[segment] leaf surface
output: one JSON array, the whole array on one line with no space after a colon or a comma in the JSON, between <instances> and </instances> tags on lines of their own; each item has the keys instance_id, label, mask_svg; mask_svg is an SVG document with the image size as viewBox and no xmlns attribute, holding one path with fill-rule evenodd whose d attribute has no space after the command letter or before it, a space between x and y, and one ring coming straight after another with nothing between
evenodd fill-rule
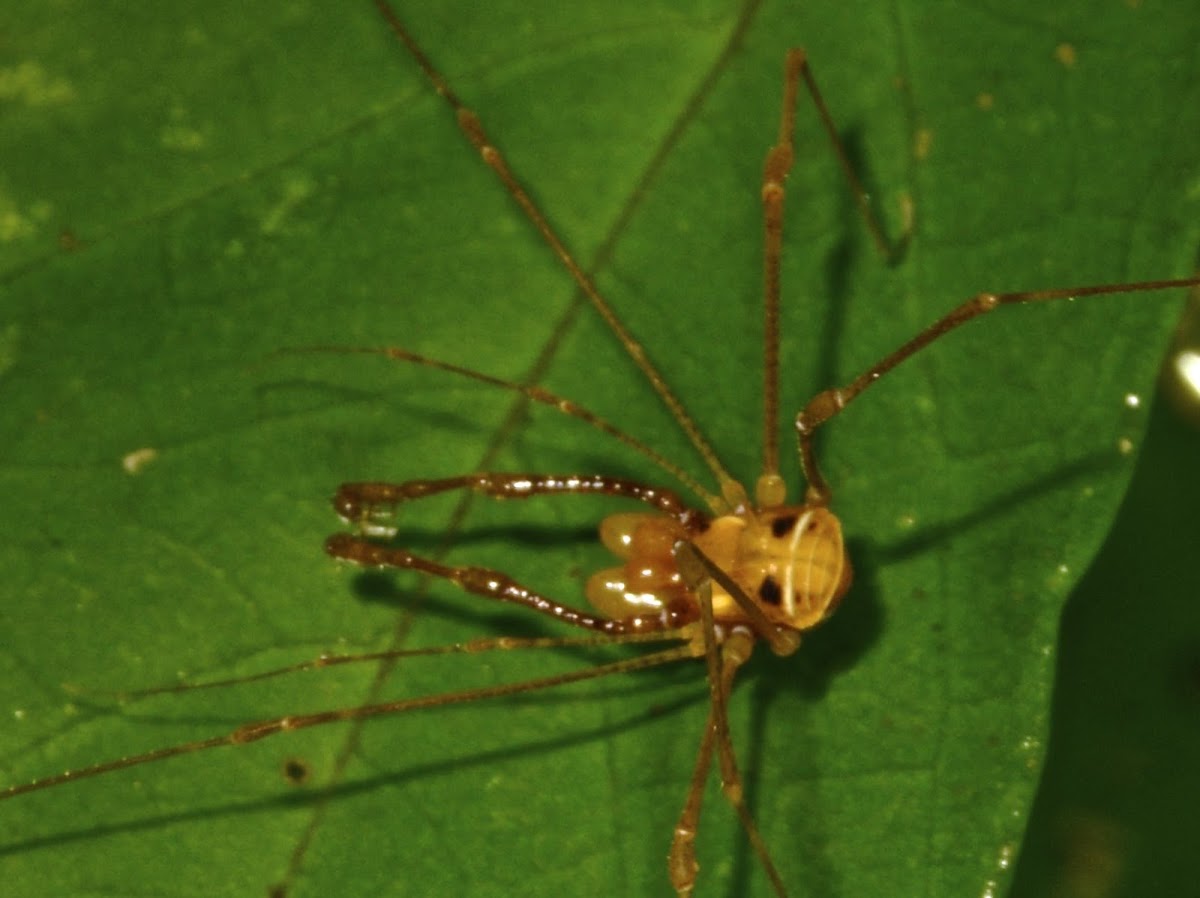
<instances>
[{"instance_id":1,"label":"leaf surface","mask_svg":"<svg viewBox=\"0 0 1200 898\"><path fill-rule=\"evenodd\" d=\"M327 652L441 644L487 634L557 631L412 577L360 578L326 560L320 543L337 525L326 500L339 481L443 476L483 468L663 475L588 428L539 407L511 420L512 396L377 357L277 352L291 347L394 345L512 379L530 374L706 476L649 389L454 126L453 118L368 6L209 4L201 12L153 7L119 21L86 5L30 8L11 24L0 202L4 211L0 482L4 498L3 781L15 782L229 730L246 720L362 703L378 671L368 667L120 704L107 691L249 673ZM759 460L760 164L776 126L784 48L805 44L832 109L893 231L904 193L915 203L917 234L904 264L888 271L874 256L808 106L802 109L786 236L783 409L855 373L971 293L1186 275L1197 238L1197 113L1194 17L1153 5L971 6L600 4L585 12L440 2L400 13L503 151L612 302L739 478L753 480ZM735 694L733 726L755 814L795 895L965 895L999 883L1021 837L1043 755L1059 609L1112 524L1144 418L1124 397L1147 394L1177 303L1141 295L1016 310L972 326L890 376L829 428L821 453L855 557L856 589L796 658L756 662ZM535 696L302 733L170 760L0 804L0 843L6 880L16 894L257 894L282 881L290 894L663 894L665 852L706 712L698 665ZM498 567L571 602L603 555L589 534L610 503L472 503L450 534L450 559ZM592 662L568 652L404 662L385 682L385 695L418 695L521 679ZM701 894L767 894L762 874L714 789L700 839ZM432 552L455 517L453 501L407 508L404 532ZM312 772L298 788L281 771L295 759ZM1133 53L1131 33L1160 54Z\"/></svg>"}]
</instances>

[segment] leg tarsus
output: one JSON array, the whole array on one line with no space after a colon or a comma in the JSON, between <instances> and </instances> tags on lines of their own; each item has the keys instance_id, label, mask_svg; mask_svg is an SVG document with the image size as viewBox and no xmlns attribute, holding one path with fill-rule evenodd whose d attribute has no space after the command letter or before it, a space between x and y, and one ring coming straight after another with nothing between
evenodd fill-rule
<instances>
[{"instance_id":1,"label":"leg tarsus","mask_svg":"<svg viewBox=\"0 0 1200 898\"><path fill-rule=\"evenodd\" d=\"M789 81L803 79L807 91L814 102L819 118L877 251L888 264L895 264L901 259L907 250L912 235L914 214L911 197L906 196L901 202L902 231L896 239L889 238L872 204L870 196L860 181L817 84L805 51L801 49L791 49L787 56L786 76Z\"/></svg>"}]
</instances>

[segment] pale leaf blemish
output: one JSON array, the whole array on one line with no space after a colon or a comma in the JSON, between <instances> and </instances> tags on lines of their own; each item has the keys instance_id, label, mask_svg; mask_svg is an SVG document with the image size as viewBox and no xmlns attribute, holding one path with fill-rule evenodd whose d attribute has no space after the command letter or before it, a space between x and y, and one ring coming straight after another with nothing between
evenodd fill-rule
<instances>
[{"instance_id":1,"label":"pale leaf blemish","mask_svg":"<svg viewBox=\"0 0 1200 898\"><path fill-rule=\"evenodd\" d=\"M188 25L183 32L184 43L188 46L195 48L203 49L208 48L211 44L208 34L202 29L195 25Z\"/></svg>"},{"instance_id":2,"label":"pale leaf blemish","mask_svg":"<svg viewBox=\"0 0 1200 898\"><path fill-rule=\"evenodd\" d=\"M170 113L170 120L160 131L159 137L161 145L166 149L178 152L195 152L203 148L207 142L202 131L186 121L187 115L185 110L180 107L173 107Z\"/></svg>"},{"instance_id":3,"label":"pale leaf blemish","mask_svg":"<svg viewBox=\"0 0 1200 898\"><path fill-rule=\"evenodd\" d=\"M124 456L121 463L125 472L131 475L137 475L148 465L157 459L158 451L150 446L132 451Z\"/></svg>"},{"instance_id":4,"label":"pale leaf blemish","mask_svg":"<svg viewBox=\"0 0 1200 898\"><path fill-rule=\"evenodd\" d=\"M275 205L266 212L260 226L261 233L270 234L279 232L288 216L315 192L316 186L312 178L301 174L285 181L283 194Z\"/></svg>"},{"instance_id":5,"label":"pale leaf blemish","mask_svg":"<svg viewBox=\"0 0 1200 898\"><path fill-rule=\"evenodd\" d=\"M178 124L171 124L164 127L160 133L160 143L167 149L184 152L193 152L203 148L205 142L203 134L198 130Z\"/></svg>"},{"instance_id":6,"label":"pale leaf blemish","mask_svg":"<svg viewBox=\"0 0 1200 898\"><path fill-rule=\"evenodd\" d=\"M37 228L49 218L52 212L52 206L44 201L32 203L27 209L22 209L16 201L6 193L0 191L0 243L9 243L17 240L30 238L36 234Z\"/></svg>"},{"instance_id":7,"label":"pale leaf blemish","mask_svg":"<svg viewBox=\"0 0 1200 898\"><path fill-rule=\"evenodd\" d=\"M1184 195L1190 200L1195 200L1200 199L1200 179L1193 179L1189 181L1184 189Z\"/></svg>"},{"instance_id":8,"label":"pale leaf blemish","mask_svg":"<svg viewBox=\"0 0 1200 898\"><path fill-rule=\"evenodd\" d=\"M76 97L76 92L70 82L63 78L52 76L38 63L27 61L14 66L0 67L0 102L22 103L31 107L58 105L73 101Z\"/></svg>"},{"instance_id":9,"label":"pale leaf blemish","mask_svg":"<svg viewBox=\"0 0 1200 898\"><path fill-rule=\"evenodd\" d=\"M1052 594L1064 594L1070 589L1073 584L1073 573L1069 566L1064 564L1060 564L1046 577L1045 584L1045 589Z\"/></svg>"},{"instance_id":10,"label":"pale leaf blemish","mask_svg":"<svg viewBox=\"0 0 1200 898\"><path fill-rule=\"evenodd\" d=\"M915 159L922 161L928 158L932 148L934 135L932 130L927 128L920 128L914 133L913 148L913 154Z\"/></svg>"},{"instance_id":11,"label":"pale leaf blemish","mask_svg":"<svg viewBox=\"0 0 1200 898\"><path fill-rule=\"evenodd\" d=\"M997 857L997 868L1001 871L1006 871L1010 869L1016 852L1015 846L1010 842L1006 842L1000 847Z\"/></svg>"}]
</instances>

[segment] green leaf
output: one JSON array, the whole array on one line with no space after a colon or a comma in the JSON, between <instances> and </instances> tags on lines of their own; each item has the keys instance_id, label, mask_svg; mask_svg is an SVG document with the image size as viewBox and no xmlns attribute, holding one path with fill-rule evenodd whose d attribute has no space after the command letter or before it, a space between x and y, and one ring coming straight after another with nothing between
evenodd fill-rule
<instances>
[{"instance_id":1,"label":"green leaf","mask_svg":"<svg viewBox=\"0 0 1200 898\"><path fill-rule=\"evenodd\" d=\"M490 634L559 632L436 583L358 577L326 560L321 540L337 526L326 500L339 481L443 476L481 468L663 475L589 428L540 408L512 423L512 396L373 356L277 353L290 347L395 345L513 379L546 360L543 384L592 408L702 477L705 473L641 378L457 130L452 117L370 7L304 3L144 8L118 19L88 3L12 11L0 76L6 115L0 139L0 403L4 597L0 779L10 784L225 731L249 720L362 703L378 673L369 667L120 703L110 692L191 678L220 680L331 652L434 645ZM1186 275L1197 239L1196 17L1152 4L1008 4L1003 8L607 3L579 9L524 4L418 4L401 14L586 265L612 235L599 284L740 479L753 480L759 459L760 162L776 128L784 48L807 45L827 99L893 231L902 195L913 198L917 231L907 259L891 271L877 261L806 102L788 200L783 408L854 374L970 293ZM1000 883L1021 838L1043 757L1059 609L1107 533L1127 481L1146 415L1124 397L1147 396L1177 302L1134 295L1007 311L954 336L890 376L830 427L820 449L856 562L857 584L836 617L789 660L755 659L734 696L732 724L754 812L794 895L972 895ZM283 882L291 894L660 894L668 891L664 858L706 712L702 671L697 664L519 699L312 730L128 770L0 803L0 858L12 894L255 894ZM570 602L603 557L589 533L612 502L473 503L452 532L450 559L496 566ZM516 680L593 663L571 652L516 653L407 661L390 674L382 693L405 697ZM701 894L767 895L766 882L714 788L700 832ZM407 508L404 531L432 551L454 517L452 501ZM312 771L303 787L284 780L289 759Z\"/></svg>"},{"instance_id":2,"label":"green leaf","mask_svg":"<svg viewBox=\"0 0 1200 898\"><path fill-rule=\"evenodd\" d=\"M1011 894L1029 896L1099 893L1120 896L1187 893L1193 883L1188 853L1200 834L1192 809L1200 792L1200 776L1191 760L1200 749L1200 731L1196 726L1200 637L1200 569L1191 561L1195 543L1194 510L1200 502L1200 476L1194 463L1200 448L1200 433L1172 417L1164 403L1154 410L1134 479L1103 549L1071 597L1063 613L1051 730L1044 776L1025 839Z\"/></svg>"}]
</instances>

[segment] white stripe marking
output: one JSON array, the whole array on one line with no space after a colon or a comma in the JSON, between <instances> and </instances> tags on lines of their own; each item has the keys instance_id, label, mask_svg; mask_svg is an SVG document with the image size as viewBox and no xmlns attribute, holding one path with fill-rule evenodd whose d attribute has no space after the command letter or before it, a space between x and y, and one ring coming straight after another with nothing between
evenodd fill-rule
<instances>
[{"instance_id":1,"label":"white stripe marking","mask_svg":"<svg viewBox=\"0 0 1200 898\"><path fill-rule=\"evenodd\" d=\"M788 552L788 563L786 569L784 587L783 606L788 617L794 617L796 610L794 580L794 572L796 564L796 553L802 535L805 531L814 511L810 509L803 514L794 524ZM810 586L809 579L812 571L810 569L806 578L806 586Z\"/></svg>"}]
</instances>

